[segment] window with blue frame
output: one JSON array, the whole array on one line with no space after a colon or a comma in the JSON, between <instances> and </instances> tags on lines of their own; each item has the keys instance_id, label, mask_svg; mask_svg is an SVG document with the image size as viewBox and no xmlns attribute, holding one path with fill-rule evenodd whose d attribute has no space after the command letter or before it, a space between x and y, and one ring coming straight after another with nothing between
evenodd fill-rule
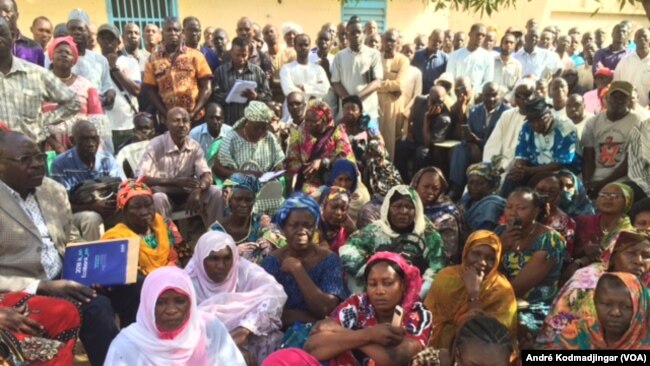
<instances>
[{"instance_id":1,"label":"window with blue frame","mask_svg":"<svg viewBox=\"0 0 650 366\"><path fill-rule=\"evenodd\" d=\"M386 18L387 0L348 0L346 1L342 1L341 14L341 21L347 22L351 16L355 15L359 16L361 20L364 24L372 19L377 23L379 32L384 32L386 29Z\"/></svg>"},{"instance_id":2,"label":"window with blue frame","mask_svg":"<svg viewBox=\"0 0 650 366\"><path fill-rule=\"evenodd\" d=\"M137 24L143 33L146 24L154 24L160 27L164 18L171 16L178 16L178 8L176 0L106 0L109 22L115 25L121 30L123 30L124 25L131 22Z\"/></svg>"}]
</instances>

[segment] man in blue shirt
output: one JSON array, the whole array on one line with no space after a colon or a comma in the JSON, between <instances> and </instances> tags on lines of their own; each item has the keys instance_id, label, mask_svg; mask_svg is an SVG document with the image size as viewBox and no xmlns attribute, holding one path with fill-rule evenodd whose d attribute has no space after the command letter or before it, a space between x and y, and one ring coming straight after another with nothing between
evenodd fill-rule
<instances>
[{"instance_id":1,"label":"man in blue shirt","mask_svg":"<svg viewBox=\"0 0 650 366\"><path fill-rule=\"evenodd\" d=\"M121 168L111 153L105 150L98 151L100 140L96 127L88 121L78 121L73 128L72 136L75 147L59 155L54 161L51 168L51 177L64 186L71 197L75 189L82 185L84 181L110 177L125 180L125 176ZM71 202L74 224L79 230L83 239L88 241L99 240L102 234L105 220L113 219L116 211L116 203L115 196L103 199L88 199L93 203L79 204Z\"/></svg>"},{"instance_id":2,"label":"man in blue shirt","mask_svg":"<svg viewBox=\"0 0 650 366\"><path fill-rule=\"evenodd\" d=\"M218 103L210 102L205 107L205 122L195 127L190 131L189 136L198 143L206 156L207 156L210 147L214 141L225 136L233 127L223 124L223 112L221 107Z\"/></svg>"},{"instance_id":3,"label":"man in blue shirt","mask_svg":"<svg viewBox=\"0 0 650 366\"><path fill-rule=\"evenodd\" d=\"M417 67L422 73L423 80L422 87L422 94L428 94L437 79L446 71L448 56L441 49L444 34L441 29L434 29L429 37L427 47L416 52L410 65Z\"/></svg>"},{"instance_id":4,"label":"man in blue shirt","mask_svg":"<svg viewBox=\"0 0 650 366\"><path fill-rule=\"evenodd\" d=\"M501 195L506 198L516 187L525 185L536 175L557 171L566 168L575 168L577 164L576 146L578 141L576 127L570 120L552 114L553 107L547 104L543 97L537 97L525 103L525 111L526 121L519 134L517 146L515 152L515 163L508 173L502 187Z\"/></svg>"},{"instance_id":5,"label":"man in blue shirt","mask_svg":"<svg viewBox=\"0 0 650 366\"><path fill-rule=\"evenodd\" d=\"M183 19L183 38L186 46L199 50L204 56L213 74L218 66L218 57L214 50L199 44L201 36L201 24L197 17L190 16Z\"/></svg>"}]
</instances>

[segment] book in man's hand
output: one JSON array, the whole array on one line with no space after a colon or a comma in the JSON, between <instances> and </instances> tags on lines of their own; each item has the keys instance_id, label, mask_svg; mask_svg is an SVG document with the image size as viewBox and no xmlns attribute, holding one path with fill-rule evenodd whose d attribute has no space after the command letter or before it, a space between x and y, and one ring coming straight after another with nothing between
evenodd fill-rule
<instances>
[{"instance_id":1,"label":"book in man's hand","mask_svg":"<svg viewBox=\"0 0 650 366\"><path fill-rule=\"evenodd\" d=\"M137 276L140 238L136 237L73 243L68 244L64 256L62 278L68 280L72 280L87 286L97 285L106 286L111 286L135 283Z\"/></svg>"}]
</instances>

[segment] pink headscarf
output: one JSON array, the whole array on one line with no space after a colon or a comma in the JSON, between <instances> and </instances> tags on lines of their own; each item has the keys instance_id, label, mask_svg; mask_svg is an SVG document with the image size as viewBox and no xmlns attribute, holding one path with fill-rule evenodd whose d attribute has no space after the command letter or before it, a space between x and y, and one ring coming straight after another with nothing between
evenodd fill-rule
<instances>
[{"instance_id":1,"label":"pink headscarf","mask_svg":"<svg viewBox=\"0 0 650 366\"><path fill-rule=\"evenodd\" d=\"M213 317L197 309L196 295L190 279L181 268L167 266L156 269L147 276L144 282L141 293L141 299L136 318L136 322L122 331L129 341L139 349L142 355L151 365L174 364L206 364L206 360L210 359L205 346L206 338L206 322L210 321ZM191 302L188 319L177 335L172 339L162 339L167 337L158 329L155 318L155 308L158 297L169 289L188 295Z\"/></svg>"},{"instance_id":2,"label":"pink headscarf","mask_svg":"<svg viewBox=\"0 0 650 366\"><path fill-rule=\"evenodd\" d=\"M71 47L73 55L73 62L76 64L79 56L77 47L72 37L70 36L60 37L54 38L47 48L48 56L51 62L53 59L54 52L57 46L63 43L67 44Z\"/></svg>"},{"instance_id":3,"label":"pink headscarf","mask_svg":"<svg viewBox=\"0 0 650 366\"><path fill-rule=\"evenodd\" d=\"M402 307L406 313L410 312L414 304L419 298L419 293L423 282L418 268L408 263L400 254L384 251L375 253L367 262L366 267L368 267L371 263L382 260L390 261L396 264L401 268L405 275L404 281L406 287L402 301Z\"/></svg>"},{"instance_id":4,"label":"pink headscarf","mask_svg":"<svg viewBox=\"0 0 650 366\"><path fill-rule=\"evenodd\" d=\"M193 256L188 263L185 270L189 275L196 291L199 309L208 312L217 316L229 331L252 319L250 315L254 309L264 308L264 310L255 312L260 318L252 324L247 322L246 327L255 332L266 333L280 328L282 309L287 298L282 286L275 279L256 264L250 262L240 256L234 241L230 235L217 231L209 231L200 237L195 247ZM210 279L205 271L203 261L214 251L219 251L229 247L233 255L233 265L225 280L220 283L216 283Z\"/></svg>"}]
</instances>

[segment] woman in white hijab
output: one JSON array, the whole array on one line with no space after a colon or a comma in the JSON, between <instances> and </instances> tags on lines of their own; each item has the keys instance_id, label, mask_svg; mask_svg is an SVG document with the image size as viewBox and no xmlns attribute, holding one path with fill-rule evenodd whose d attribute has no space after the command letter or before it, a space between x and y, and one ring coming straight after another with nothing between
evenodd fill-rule
<instances>
[{"instance_id":1,"label":"woman in white hijab","mask_svg":"<svg viewBox=\"0 0 650 366\"><path fill-rule=\"evenodd\" d=\"M145 279L141 294L141 301L137 313L136 322L121 331L111 344L104 366L155 366L166 365L177 366L246 365L242 355L221 322L213 315L198 309L195 292L189 276L181 269L174 267L161 267L150 273Z\"/></svg>"},{"instance_id":2,"label":"woman in white hijab","mask_svg":"<svg viewBox=\"0 0 650 366\"><path fill-rule=\"evenodd\" d=\"M237 345L257 357L259 362L276 349L282 338L280 330L282 313L287 297L282 286L261 267L238 255L236 244L231 236L223 232L209 231L200 237L195 247L193 256L187 265L186 270L190 277L196 291L199 309L215 315L222 321Z\"/></svg>"}]
</instances>

